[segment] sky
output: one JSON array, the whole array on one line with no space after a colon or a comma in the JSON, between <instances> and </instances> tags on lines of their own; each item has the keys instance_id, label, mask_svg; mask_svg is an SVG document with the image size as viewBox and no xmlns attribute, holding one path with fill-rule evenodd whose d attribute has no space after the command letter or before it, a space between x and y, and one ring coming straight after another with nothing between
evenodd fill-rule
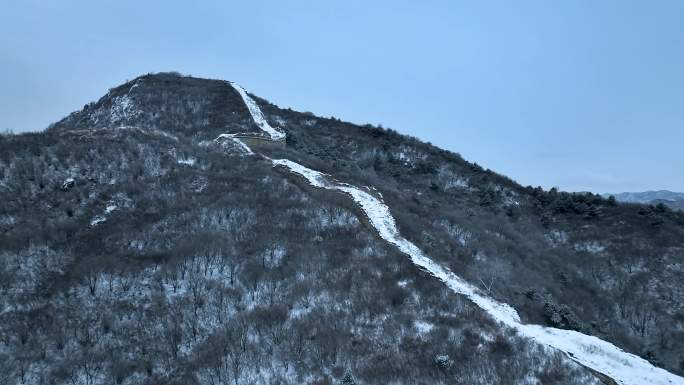
<instances>
[{"instance_id":1,"label":"sky","mask_svg":"<svg viewBox=\"0 0 684 385\"><path fill-rule=\"evenodd\" d=\"M528 185L572 191L615 192L666 189L684 192L684 1L679 0L451 1L193 1L70 1L19 0L4 2L0 16L0 130L38 131L105 94L108 89L144 73L166 71L236 81L251 92L282 106L362 124L379 124L461 154L465 158Z\"/></svg>"}]
</instances>

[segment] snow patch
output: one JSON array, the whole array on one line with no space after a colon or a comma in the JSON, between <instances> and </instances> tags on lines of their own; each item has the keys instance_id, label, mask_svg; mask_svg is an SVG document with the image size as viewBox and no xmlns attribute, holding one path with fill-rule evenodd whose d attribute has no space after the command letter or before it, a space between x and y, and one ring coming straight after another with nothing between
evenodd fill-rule
<instances>
[{"instance_id":1,"label":"snow patch","mask_svg":"<svg viewBox=\"0 0 684 385\"><path fill-rule=\"evenodd\" d=\"M242 152L247 155L251 155L254 154L250 147L246 145L243 141L236 137L236 134L220 134L215 140L216 143L226 143L220 139L227 139L233 143Z\"/></svg>"},{"instance_id":2,"label":"snow patch","mask_svg":"<svg viewBox=\"0 0 684 385\"><path fill-rule=\"evenodd\" d=\"M518 199L519 198L517 193L509 189L504 189L503 203L505 207L517 206L521 205Z\"/></svg>"},{"instance_id":3,"label":"snow patch","mask_svg":"<svg viewBox=\"0 0 684 385\"><path fill-rule=\"evenodd\" d=\"M550 244L554 246L558 246L567 243L569 238L568 234L566 232L558 230L552 230L547 234L545 235L546 239Z\"/></svg>"},{"instance_id":4,"label":"snow patch","mask_svg":"<svg viewBox=\"0 0 684 385\"><path fill-rule=\"evenodd\" d=\"M113 203L109 203L106 207L105 210L105 214L109 214L118 208L118 206L117 205Z\"/></svg>"},{"instance_id":5,"label":"snow patch","mask_svg":"<svg viewBox=\"0 0 684 385\"><path fill-rule=\"evenodd\" d=\"M133 207L133 201L124 194L120 193L114 196L111 200L107 202L102 214L94 216L90 223L90 227L94 227L98 225L107 221L107 217L115 211L121 208L129 208Z\"/></svg>"},{"instance_id":6,"label":"snow patch","mask_svg":"<svg viewBox=\"0 0 684 385\"><path fill-rule=\"evenodd\" d=\"M128 93L132 92L133 90L134 89L139 86L139 84L141 80L137 80L129 89Z\"/></svg>"},{"instance_id":7,"label":"snow patch","mask_svg":"<svg viewBox=\"0 0 684 385\"><path fill-rule=\"evenodd\" d=\"M196 162L196 159L191 157L189 158L181 158L177 159L177 163L180 164L182 164L190 166L194 166Z\"/></svg>"},{"instance_id":8,"label":"snow patch","mask_svg":"<svg viewBox=\"0 0 684 385\"><path fill-rule=\"evenodd\" d=\"M574 244L574 249L577 251L582 251L587 252L593 254L598 254L605 251L606 247L597 241L586 241L582 242L578 242Z\"/></svg>"},{"instance_id":9,"label":"snow patch","mask_svg":"<svg viewBox=\"0 0 684 385\"><path fill-rule=\"evenodd\" d=\"M275 116L274 119L278 125L283 126L285 126L287 123L287 121L283 118L279 116Z\"/></svg>"},{"instance_id":10,"label":"snow patch","mask_svg":"<svg viewBox=\"0 0 684 385\"><path fill-rule=\"evenodd\" d=\"M61 188L63 191L67 191L72 187L75 185L75 179L70 177L64 180L61 186Z\"/></svg>"},{"instance_id":11,"label":"snow patch","mask_svg":"<svg viewBox=\"0 0 684 385\"><path fill-rule=\"evenodd\" d=\"M16 219L12 216L8 215L0 215L0 226L12 226L16 223Z\"/></svg>"},{"instance_id":12,"label":"snow patch","mask_svg":"<svg viewBox=\"0 0 684 385\"><path fill-rule=\"evenodd\" d=\"M90 225L92 227L94 227L106 221L106 217L102 215L97 215L91 220Z\"/></svg>"},{"instance_id":13,"label":"snow patch","mask_svg":"<svg viewBox=\"0 0 684 385\"><path fill-rule=\"evenodd\" d=\"M457 188L461 189L465 189L469 188L468 179L454 171L452 171L449 167L445 165L440 167L438 171L438 178L442 185L445 190L453 189Z\"/></svg>"},{"instance_id":14,"label":"snow patch","mask_svg":"<svg viewBox=\"0 0 684 385\"><path fill-rule=\"evenodd\" d=\"M399 148L399 152L394 154L394 158L402 163L406 166L411 166L417 161L425 160L428 156L415 148L410 146L403 145Z\"/></svg>"},{"instance_id":15,"label":"snow patch","mask_svg":"<svg viewBox=\"0 0 684 385\"><path fill-rule=\"evenodd\" d=\"M453 224L448 221L443 220L438 222L437 221L437 225L444 228L450 236L454 238L460 245L464 247L468 245L473 238L472 233L464 228L456 224Z\"/></svg>"},{"instance_id":16,"label":"snow patch","mask_svg":"<svg viewBox=\"0 0 684 385\"><path fill-rule=\"evenodd\" d=\"M114 124L122 123L128 119L137 116L140 112L135 109L134 103L132 99L127 95L122 95L114 98L110 110L110 122Z\"/></svg>"},{"instance_id":17,"label":"snow patch","mask_svg":"<svg viewBox=\"0 0 684 385\"><path fill-rule=\"evenodd\" d=\"M424 335L424 334L428 334L434 327L434 325L428 322L420 320L418 320L414 322L414 326L419 334Z\"/></svg>"}]
</instances>

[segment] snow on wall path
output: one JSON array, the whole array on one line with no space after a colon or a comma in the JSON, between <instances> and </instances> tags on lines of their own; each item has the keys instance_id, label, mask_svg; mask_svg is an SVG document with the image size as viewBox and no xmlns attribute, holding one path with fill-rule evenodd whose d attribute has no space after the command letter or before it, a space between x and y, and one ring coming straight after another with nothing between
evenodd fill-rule
<instances>
[{"instance_id":1,"label":"snow on wall path","mask_svg":"<svg viewBox=\"0 0 684 385\"><path fill-rule=\"evenodd\" d=\"M488 313L491 317L507 326L517 330L520 335L566 353L571 359L611 378L621 385L684 385L684 378L675 375L661 368L657 368L642 358L624 351L613 344L595 337L573 331L522 323L516 310L507 304L499 302L481 293L479 289L426 256L419 247L401 236L388 206L379 199L363 190L347 184L334 181L327 175L287 159L272 159L262 155L276 167L282 167L293 173L304 177L312 186L341 192L351 197L361 208L374 228L384 240L396 246L400 251L408 256L414 264L442 281L454 292L465 296ZM282 132L268 125L263 114L254 100L238 85L229 83L239 92L249 109L255 122L274 140L283 140L286 135ZM245 149L246 154L254 154L248 146L231 135L225 134L219 137L229 138Z\"/></svg>"},{"instance_id":2,"label":"snow on wall path","mask_svg":"<svg viewBox=\"0 0 684 385\"><path fill-rule=\"evenodd\" d=\"M234 83L230 82L230 85L240 94L252 117L257 126L271 137L271 139L276 141L285 140L286 134L277 129L270 126L256 102L250 97L242 87Z\"/></svg>"},{"instance_id":3,"label":"snow on wall path","mask_svg":"<svg viewBox=\"0 0 684 385\"><path fill-rule=\"evenodd\" d=\"M249 155L254 154L250 147L248 146L241 140L235 136L237 134L221 134L214 140L219 143L220 139L229 139L236 143L245 153Z\"/></svg>"},{"instance_id":4,"label":"snow on wall path","mask_svg":"<svg viewBox=\"0 0 684 385\"><path fill-rule=\"evenodd\" d=\"M342 192L349 195L362 209L372 225L383 239L394 245L402 252L410 257L413 263L442 281L454 292L464 295L498 321L517 330L519 334L535 341L567 353L570 358L581 364L613 378L618 384L629 385L684 384L684 379L652 365L647 361L635 355L625 352L614 345L601 339L574 331L552 328L529 324L522 324L516 311L508 305L481 294L480 290L444 267L431 260L417 246L400 235L388 207L377 198L370 194L354 187L329 181L324 174L285 159L272 160L274 165L285 167L290 171L307 179L313 186Z\"/></svg>"}]
</instances>

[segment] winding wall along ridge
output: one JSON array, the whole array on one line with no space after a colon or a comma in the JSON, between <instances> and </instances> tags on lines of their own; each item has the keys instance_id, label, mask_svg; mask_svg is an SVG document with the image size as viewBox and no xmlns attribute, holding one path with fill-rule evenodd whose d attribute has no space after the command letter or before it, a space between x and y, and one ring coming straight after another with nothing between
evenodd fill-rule
<instances>
[{"instance_id":1,"label":"winding wall along ridge","mask_svg":"<svg viewBox=\"0 0 684 385\"><path fill-rule=\"evenodd\" d=\"M392 244L409 257L414 264L442 281L454 292L465 296L485 311L493 318L504 325L514 329L521 335L542 344L563 352L574 361L611 378L617 383L623 385L684 385L684 379L652 364L638 356L626 352L611 343L596 337L573 331L522 323L518 314L513 307L482 294L480 290L446 268L427 257L418 246L401 236L388 206L378 198L356 187L343 183L335 182L327 175L287 159L273 159L259 154L270 161L274 167L282 167L293 173L302 176L314 187L337 191L350 196L366 215L370 223L382 239ZM287 135L280 130L269 125L259 107L243 88L233 82L229 84L240 94L256 124L274 141L284 141ZM223 134L216 139L228 139L233 141L248 154L254 154L253 150L233 134Z\"/></svg>"}]
</instances>

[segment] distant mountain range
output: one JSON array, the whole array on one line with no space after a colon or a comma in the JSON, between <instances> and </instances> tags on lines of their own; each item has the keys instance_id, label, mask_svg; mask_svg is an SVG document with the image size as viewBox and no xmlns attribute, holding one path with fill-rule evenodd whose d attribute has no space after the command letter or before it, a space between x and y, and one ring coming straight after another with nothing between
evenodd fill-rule
<instances>
[{"instance_id":1,"label":"distant mountain range","mask_svg":"<svg viewBox=\"0 0 684 385\"><path fill-rule=\"evenodd\" d=\"M668 191L669 190L659 190L657 191L633 192L626 192L615 194L601 194L605 197L612 195L620 202L632 203L653 204L662 203L671 208L677 210L684 210L684 193Z\"/></svg>"}]
</instances>

